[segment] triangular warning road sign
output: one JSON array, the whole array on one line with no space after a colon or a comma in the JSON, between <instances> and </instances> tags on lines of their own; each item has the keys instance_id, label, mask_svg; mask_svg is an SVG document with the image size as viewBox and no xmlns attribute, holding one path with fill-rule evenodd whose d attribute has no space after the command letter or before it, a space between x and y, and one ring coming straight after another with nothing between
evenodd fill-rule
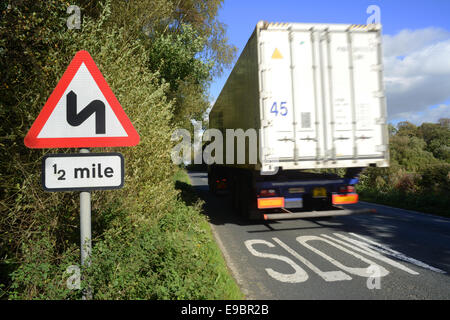
<instances>
[{"instance_id":1,"label":"triangular warning road sign","mask_svg":"<svg viewBox=\"0 0 450 320\"><path fill-rule=\"evenodd\" d=\"M26 146L30 148L71 148L94 147L133 146L139 144L139 136L90 55L87 51L79 51L73 59L27 134L24 140Z\"/></svg>"}]
</instances>

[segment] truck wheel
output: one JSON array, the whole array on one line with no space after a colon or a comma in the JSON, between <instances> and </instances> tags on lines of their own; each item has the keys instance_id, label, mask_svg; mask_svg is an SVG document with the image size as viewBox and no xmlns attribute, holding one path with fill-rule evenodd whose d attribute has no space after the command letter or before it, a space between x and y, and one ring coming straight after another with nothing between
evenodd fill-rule
<instances>
[{"instance_id":1,"label":"truck wheel","mask_svg":"<svg viewBox=\"0 0 450 320\"><path fill-rule=\"evenodd\" d=\"M239 181L242 183L239 183L239 195L238 193L239 199L239 204L238 211L240 216L244 218L247 218L248 202L248 196L247 187L242 182L244 181Z\"/></svg>"},{"instance_id":2,"label":"truck wheel","mask_svg":"<svg viewBox=\"0 0 450 320\"><path fill-rule=\"evenodd\" d=\"M260 218L260 215L256 207L255 199L255 195L253 193L248 180L244 178L239 184L241 188L239 193L240 199L240 205L239 212L242 217L247 220L255 220Z\"/></svg>"},{"instance_id":3,"label":"truck wheel","mask_svg":"<svg viewBox=\"0 0 450 320\"><path fill-rule=\"evenodd\" d=\"M215 189L215 179L216 181L215 173L215 169L214 171L213 167L210 167L208 171L208 180L209 192L215 194L216 190Z\"/></svg>"},{"instance_id":4,"label":"truck wheel","mask_svg":"<svg viewBox=\"0 0 450 320\"><path fill-rule=\"evenodd\" d=\"M239 185L236 178L233 176L232 176L229 181L230 181L230 187L232 202L232 207L235 212L239 210L239 200L238 185Z\"/></svg>"}]
</instances>

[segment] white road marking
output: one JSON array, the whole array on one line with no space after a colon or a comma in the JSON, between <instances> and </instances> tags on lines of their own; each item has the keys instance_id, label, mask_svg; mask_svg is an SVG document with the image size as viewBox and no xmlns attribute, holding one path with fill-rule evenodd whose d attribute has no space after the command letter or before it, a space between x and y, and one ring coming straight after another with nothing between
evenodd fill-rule
<instances>
[{"instance_id":1,"label":"white road marking","mask_svg":"<svg viewBox=\"0 0 450 320\"><path fill-rule=\"evenodd\" d=\"M373 266L369 266L368 270L371 274L370 278L369 276L366 282L366 285L369 290L376 289L381 289L381 277L379 268L377 266L371 265Z\"/></svg>"},{"instance_id":2,"label":"white road marking","mask_svg":"<svg viewBox=\"0 0 450 320\"><path fill-rule=\"evenodd\" d=\"M326 234L321 234L321 236L300 236L296 238L296 241L306 248L317 254L337 267L342 270L330 271L322 271L307 259L298 253L278 238L274 237L271 239L296 259L301 262L327 282L351 280L353 278L343 271L359 276L368 278L368 288L370 283L370 287L378 288L380 277L384 277L390 273L388 270L372 261L357 253L358 252L374 258L391 266L413 275L419 275L419 272L415 271L400 263L385 256L387 255L395 258L438 273L446 273L445 271L438 269L418 260L407 256L384 245L362 236L355 233L348 234L361 240L358 240L339 233L333 233L334 237ZM270 276L278 281L290 283L298 283L306 281L309 277L306 271L288 257L281 255L260 252L254 249L252 245L262 244L274 249L275 245L268 241L260 239L254 239L245 241L246 248L255 256L283 261L289 265L296 271L291 274L286 274L278 272L270 268L265 269ZM322 241L370 265L365 268L356 268L347 266L307 243L310 241Z\"/></svg>"},{"instance_id":3,"label":"white road marking","mask_svg":"<svg viewBox=\"0 0 450 320\"><path fill-rule=\"evenodd\" d=\"M328 282L337 281L350 280L353 278L341 271L322 271L314 265L308 260L300 255L295 251L277 238L271 238L293 256L304 264L317 274L326 281Z\"/></svg>"},{"instance_id":4,"label":"white road marking","mask_svg":"<svg viewBox=\"0 0 450 320\"><path fill-rule=\"evenodd\" d=\"M370 249L370 245L361 242L347 237L338 233L334 233L334 235L358 246L354 246L350 244L340 240L332 237L325 234L321 234L321 236L325 237L331 240L346 246L354 250L365 254L382 261L395 267L399 269L414 275L418 275L419 273L397 262L382 255L381 254Z\"/></svg>"},{"instance_id":5,"label":"white road marking","mask_svg":"<svg viewBox=\"0 0 450 320\"><path fill-rule=\"evenodd\" d=\"M431 270L436 272L445 274L446 272L440 269L431 266L423 262L405 255L386 246L369 239L354 233L348 233L363 240L369 243L373 244L373 246L367 245L372 249L394 257L400 260L402 260L418 266L424 268Z\"/></svg>"},{"instance_id":6,"label":"white road marking","mask_svg":"<svg viewBox=\"0 0 450 320\"><path fill-rule=\"evenodd\" d=\"M373 265L379 267L381 277L386 276L390 272L383 267L378 265L374 262L362 256L339 245L326 239L316 236L300 236L295 239L304 246L322 257L339 268L349 273L363 277L370 277L372 273L368 272L368 268L356 268L350 267L344 265L338 261L319 250L306 243L309 241L322 241L331 245L351 255L360 260L369 264L369 267Z\"/></svg>"},{"instance_id":7,"label":"white road marking","mask_svg":"<svg viewBox=\"0 0 450 320\"><path fill-rule=\"evenodd\" d=\"M286 274L280 273L270 268L265 269L268 274L273 278L277 280L282 282L293 283L298 283L306 281L309 277L305 270L300 267L293 261L287 257L279 255L266 253L262 253L254 249L252 245L259 244L263 244L271 248L275 247L275 245L269 242L264 240L255 239L253 240L248 240L244 242L248 250L255 256L265 258L269 258L282 261L290 265L295 271L294 273L290 274Z\"/></svg>"}]
</instances>

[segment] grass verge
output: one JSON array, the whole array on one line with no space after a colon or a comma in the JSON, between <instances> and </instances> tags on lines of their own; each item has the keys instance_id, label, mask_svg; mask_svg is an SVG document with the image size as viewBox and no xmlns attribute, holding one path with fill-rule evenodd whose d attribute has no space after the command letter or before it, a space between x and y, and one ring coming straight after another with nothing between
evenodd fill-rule
<instances>
[{"instance_id":1,"label":"grass verge","mask_svg":"<svg viewBox=\"0 0 450 320\"><path fill-rule=\"evenodd\" d=\"M198 216L199 229L202 230L203 237L207 239L208 244L206 250L208 254L207 260L214 266L216 277L215 283L217 290L221 291L223 296L222 299L243 299L244 297L239 288L235 280L232 276L227 266L220 249L215 241L207 216L201 214L201 209L202 201L197 195L191 184L189 177L186 170L179 168L175 173L174 178L175 188L180 190L180 197L186 206L190 207L195 209Z\"/></svg>"},{"instance_id":2,"label":"grass verge","mask_svg":"<svg viewBox=\"0 0 450 320\"><path fill-rule=\"evenodd\" d=\"M152 210L149 219L132 218L132 210L121 203L125 200L117 196L116 203L108 202L109 208L105 208L95 214L107 218L106 227L93 241L91 267L82 270L83 278L81 289L89 287L92 291L94 300L138 300L143 299L158 300L230 300L245 298L228 270L222 254L215 241L206 216L201 213L202 203L196 196L185 171L178 170L171 181L180 194L171 200L171 208L157 218ZM81 299L81 290L70 290L67 286L68 275L64 272L69 265L78 265L79 253L76 242L71 246L71 250L66 250L59 260L51 259L55 247L50 238L41 233L37 239L26 246L25 260L18 265L10 275L12 281L7 287L0 286L0 294L10 299ZM142 197L136 195L136 199L142 201Z\"/></svg>"}]
</instances>

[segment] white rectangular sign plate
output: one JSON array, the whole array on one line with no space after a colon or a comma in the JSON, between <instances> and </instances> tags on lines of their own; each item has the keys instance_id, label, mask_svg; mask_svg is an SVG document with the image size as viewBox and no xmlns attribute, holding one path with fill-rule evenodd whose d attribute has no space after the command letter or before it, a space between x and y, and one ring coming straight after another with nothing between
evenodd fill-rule
<instances>
[{"instance_id":1,"label":"white rectangular sign plate","mask_svg":"<svg viewBox=\"0 0 450 320\"><path fill-rule=\"evenodd\" d=\"M98 190L117 189L123 187L124 179L124 159L121 153L81 153L77 154L51 154L44 156L42 163L42 184L45 191L81 191Z\"/></svg>"}]
</instances>

